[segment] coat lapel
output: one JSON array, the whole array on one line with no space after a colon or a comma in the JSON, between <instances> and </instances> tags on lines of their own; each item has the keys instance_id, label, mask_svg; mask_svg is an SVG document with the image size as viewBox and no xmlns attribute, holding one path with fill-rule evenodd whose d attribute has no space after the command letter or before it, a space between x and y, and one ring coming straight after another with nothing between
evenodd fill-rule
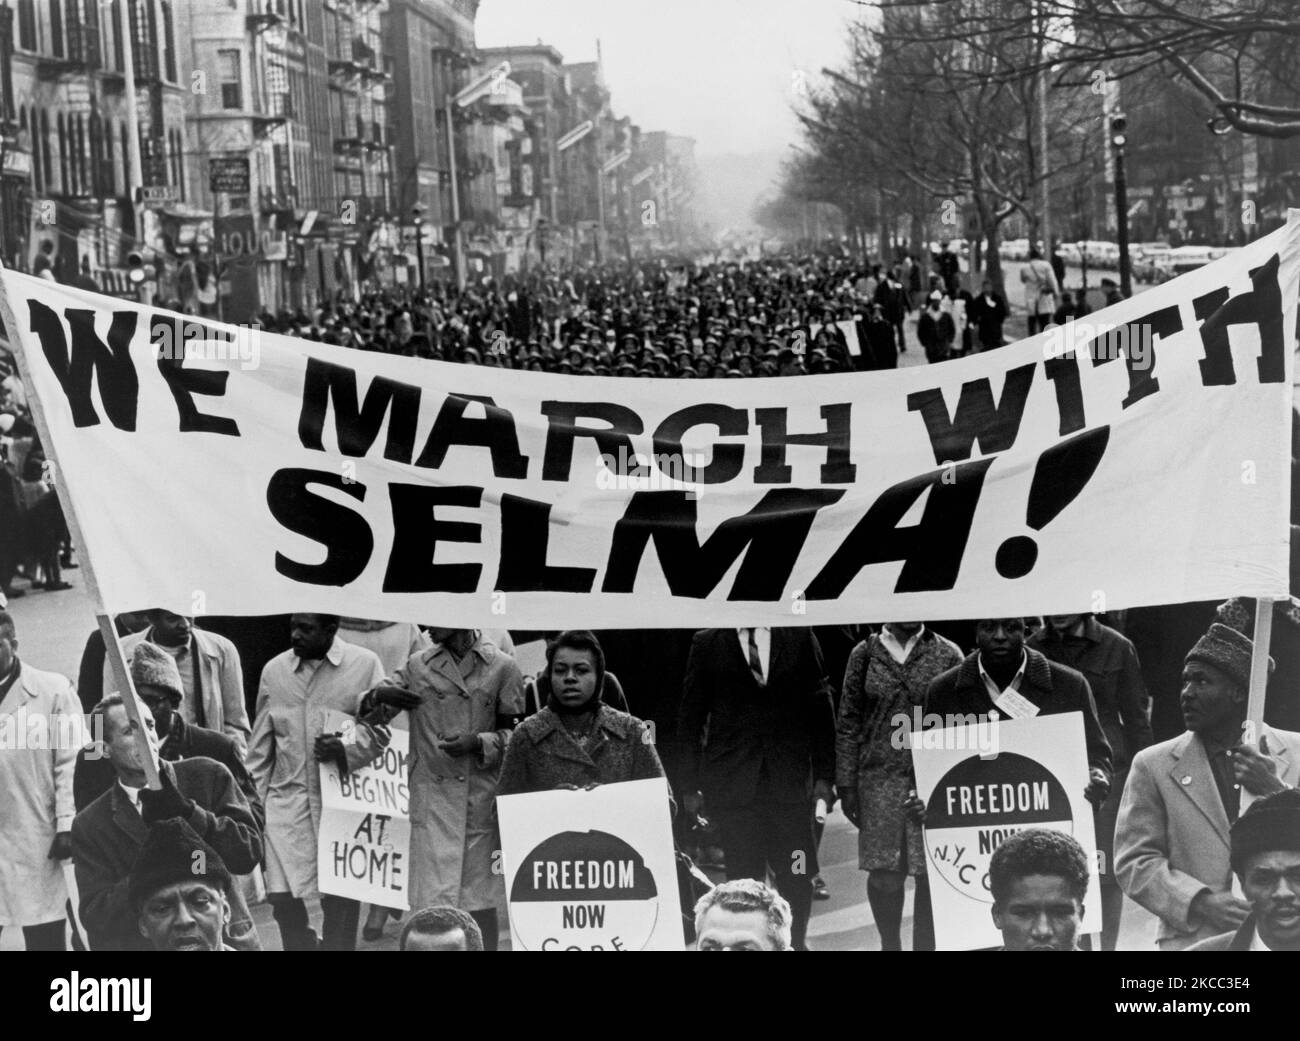
<instances>
[{"instance_id":1,"label":"coat lapel","mask_svg":"<svg viewBox=\"0 0 1300 1041\"><path fill-rule=\"evenodd\" d=\"M1172 750L1174 761L1169 771L1169 775L1174 786L1184 793L1213 826L1226 846L1229 841L1229 823L1203 746L1193 733L1187 732Z\"/></svg>"},{"instance_id":2,"label":"coat lapel","mask_svg":"<svg viewBox=\"0 0 1300 1041\"><path fill-rule=\"evenodd\" d=\"M1270 755L1277 765L1278 777L1285 783L1291 786L1295 785L1294 773L1296 765L1292 758L1289 745L1275 732L1271 728L1265 727L1262 732L1267 739Z\"/></svg>"},{"instance_id":3,"label":"coat lapel","mask_svg":"<svg viewBox=\"0 0 1300 1041\"><path fill-rule=\"evenodd\" d=\"M440 653L436 654L430 664L433 669L451 681L463 694L468 695L469 691L464 679L451 657L450 653L443 649Z\"/></svg>"},{"instance_id":4,"label":"coat lapel","mask_svg":"<svg viewBox=\"0 0 1300 1041\"><path fill-rule=\"evenodd\" d=\"M536 736L536 743L540 744L550 736L549 751L555 758L567 760L590 766L595 764L593 758L583 751L576 741L568 734L559 718L549 708L545 708L538 715L546 714L546 729ZM599 733L601 720L597 719L596 724L599 742L605 740L603 733Z\"/></svg>"},{"instance_id":5,"label":"coat lapel","mask_svg":"<svg viewBox=\"0 0 1300 1041\"><path fill-rule=\"evenodd\" d=\"M148 829L139 813L134 807L115 779L113 783L111 799L112 816L115 823L121 829L136 843L142 845L148 837Z\"/></svg>"},{"instance_id":6,"label":"coat lapel","mask_svg":"<svg viewBox=\"0 0 1300 1041\"><path fill-rule=\"evenodd\" d=\"M35 697L35 692L26 686L27 670L26 665L20 665L20 671L0 705L0 715L10 715L15 714L23 703L30 698Z\"/></svg>"}]
</instances>

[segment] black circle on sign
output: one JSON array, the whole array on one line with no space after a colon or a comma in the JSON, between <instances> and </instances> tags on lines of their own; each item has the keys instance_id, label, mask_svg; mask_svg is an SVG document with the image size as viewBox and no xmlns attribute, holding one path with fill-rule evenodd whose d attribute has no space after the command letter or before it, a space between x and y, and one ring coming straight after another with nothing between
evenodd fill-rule
<instances>
[{"instance_id":1,"label":"black circle on sign","mask_svg":"<svg viewBox=\"0 0 1300 1041\"><path fill-rule=\"evenodd\" d=\"M997 571L1005 578L1016 579L1028 574L1036 562L1038 551L1037 545L1032 538L1023 535L1013 537L1004 541L997 550L995 561Z\"/></svg>"}]
</instances>

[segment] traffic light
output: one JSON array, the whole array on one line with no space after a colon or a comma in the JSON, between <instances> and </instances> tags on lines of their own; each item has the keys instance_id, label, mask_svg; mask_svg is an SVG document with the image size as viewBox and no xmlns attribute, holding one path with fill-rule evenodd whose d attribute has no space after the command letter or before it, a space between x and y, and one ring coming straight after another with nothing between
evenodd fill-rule
<instances>
[{"instance_id":1,"label":"traffic light","mask_svg":"<svg viewBox=\"0 0 1300 1041\"><path fill-rule=\"evenodd\" d=\"M1117 147L1123 147L1126 142L1127 119L1125 115L1121 113L1117 113L1111 117L1110 126L1113 144Z\"/></svg>"},{"instance_id":2,"label":"traffic light","mask_svg":"<svg viewBox=\"0 0 1300 1041\"><path fill-rule=\"evenodd\" d=\"M127 256L127 275L130 282L137 286L156 278L156 270L153 264L146 264L144 255L139 251L131 251Z\"/></svg>"}]
</instances>

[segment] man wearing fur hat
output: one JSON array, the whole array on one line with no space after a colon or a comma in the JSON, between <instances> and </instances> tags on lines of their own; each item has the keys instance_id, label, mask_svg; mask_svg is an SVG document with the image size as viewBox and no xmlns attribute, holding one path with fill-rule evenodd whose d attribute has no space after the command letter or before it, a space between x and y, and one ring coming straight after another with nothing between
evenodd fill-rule
<instances>
[{"instance_id":1,"label":"man wearing fur hat","mask_svg":"<svg viewBox=\"0 0 1300 1041\"><path fill-rule=\"evenodd\" d=\"M158 758L171 762L197 757L212 759L225 765L248 802L260 829L264 826L265 814L259 793L243 763L239 748L234 739L222 733L186 721L181 710L184 698L183 684L175 659L156 644L145 641L135 645L130 663L132 679L138 695L152 715L160 745ZM76 809L81 811L112 786L117 775L110 760L93 747L82 748L78 756L73 787Z\"/></svg>"},{"instance_id":2,"label":"man wearing fur hat","mask_svg":"<svg viewBox=\"0 0 1300 1041\"><path fill-rule=\"evenodd\" d=\"M235 950L224 942L224 932L231 919L230 888L233 880L220 855L181 818L171 818L154 824L140 851L127 882L130 902L138 914L137 924L140 934L155 951L228 951Z\"/></svg>"},{"instance_id":3,"label":"man wearing fur hat","mask_svg":"<svg viewBox=\"0 0 1300 1041\"><path fill-rule=\"evenodd\" d=\"M1240 814L1242 789L1258 798L1295 786L1300 777L1300 734L1263 726L1258 747L1243 738L1253 646L1250 638L1215 622L1185 658L1180 699L1187 731L1180 736L1144 749L1134 759L1120 805L1115 836L1115 874L1124 893L1160 918L1157 941L1161 950L1179 950L1242 925L1252 908L1231 892L1232 858L1229 828Z\"/></svg>"},{"instance_id":4,"label":"man wearing fur hat","mask_svg":"<svg viewBox=\"0 0 1300 1041\"><path fill-rule=\"evenodd\" d=\"M1197 943L1190 950L1300 951L1300 790L1284 789L1251 804L1232 826L1230 838L1232 868L1252 911L1238 929Z\"/></svg>"}]
</instances>

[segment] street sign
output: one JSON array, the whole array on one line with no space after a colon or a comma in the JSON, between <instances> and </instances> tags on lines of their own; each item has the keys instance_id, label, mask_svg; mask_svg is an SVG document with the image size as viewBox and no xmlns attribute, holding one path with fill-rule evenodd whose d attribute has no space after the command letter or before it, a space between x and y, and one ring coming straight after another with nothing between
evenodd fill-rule
<instances>
[{"instance_id":1,"label":"street sign","mask_svg":"<svg viewBox=\"0 0 1300 1041\"><path fill-rule=\"evenodd\" d=\"M147 207L157 207L178 201L179 197L178 188L168 185L147 185L138 189L141 204Z\"/></svg>"},{"instance_id":2,"label":"street sign","mask_svg":"<svg viewBox=\"0 0 1300 1041\"><path fill-rule=\"evenodd\" d=\"M502 89L500 85L504 82L511 70L511 65L509 61L503 61L495 68L466 87L456 94L454 100L458 107L466 107L487 93L499 93Z\"/></svg>"},{"instance_id":3,"label":"street sign","mask_svg":"<svg viewBox=\"0 0 1300 1041\"><path fill-rule=\"evenodd\" d=\"M630 183L634 186L639 185L653 175L654 171L653 165L645 168L632 177Z\"/></svg>"},{"instance_id":4,"label":"street sign","mask_svg":"<svg viewBox=\"0 0 1300 1041\"><path fill-rule=\"evenodd\" d=\"M214 157L209 160L210 191L236 194L248 194L250 190L250 165L248 157Z\"/></svg>"},{"instance_id":5,"label":"street sign","mask_svg":"<svg viewBox=\"0 0 1300 1041\"><path fill-rule=\"evenodd\" d=\"M593 121L586 120L562 136L556 143L556 151L563 151L579 141L592 131L594 127Z\"/></svg>"},{"instance_id":6,"label":"street sign","mask_svg":"<svg viewBox=\"0 0 1300 1041\"><path fill-rule=\"evenodd\" d=\"M625 163L631 158L631 151L626 149L607 160L602 166L602 172L607 173L611 172Z\"/></svg>"}]
</instances>

